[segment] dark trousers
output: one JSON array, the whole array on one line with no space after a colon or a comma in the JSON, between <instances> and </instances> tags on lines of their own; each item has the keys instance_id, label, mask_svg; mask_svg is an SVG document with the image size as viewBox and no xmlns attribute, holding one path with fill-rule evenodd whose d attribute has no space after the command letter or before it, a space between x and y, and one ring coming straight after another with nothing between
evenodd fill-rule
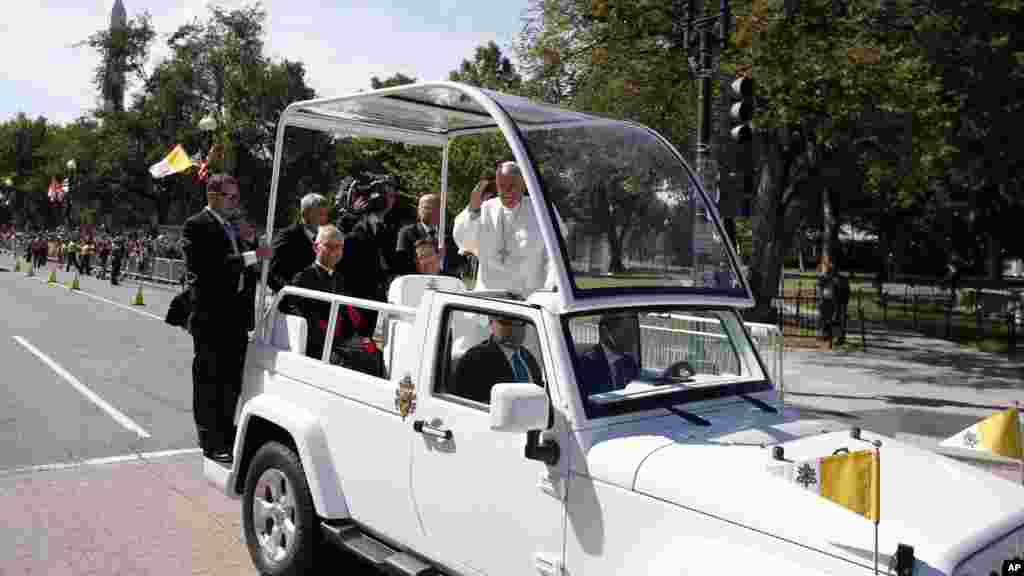
<instances>
[{"instance_id":1,"label":"dark trousers","mask_svg":"<svg viewBox=\"0 0 1024 576\"><path fill-rule=\"evenodd\" d=\"M113 286L119 283L119 279L121 268L122 263L120 259L113 259L111 266L111 270L110 281Z\"/></svg>"},{"instance_id":2,"label":"dark trousers","mask_svg":"<svg viewBox=\"0 0 1024 576\"><path fill-rule=\"evenodd\" d=\"M72 266L78 266L77 259L75 254L66 254L66 263L65 272L70 271Z\"/></svg>"},{"instance_id":3,"label":"dark trousers","mask_svg":"<svg viewBox=\"0 0 1024 576\"><path fill-rule=\"evenodd\" d=\"M193 323L191 330L194 346L194 358L192 367L193 387L193 411L200 447L205 451L231 450L234 437L233 418L242 383L242 373L248 338L243 326L233 323L207 321L202 323Z\"/></svg>"},{"instance_id":4,"label":"dark trousers","mask_svg":"<svg viewBox=\"0 0 1024 576\"><path fill-rule=\"evenodd\" d=\"M79 272L89 276L91 268L90 263L91 259L91 255L85 255L80 258L79 263Z\"/></svg>"}]
</instances>

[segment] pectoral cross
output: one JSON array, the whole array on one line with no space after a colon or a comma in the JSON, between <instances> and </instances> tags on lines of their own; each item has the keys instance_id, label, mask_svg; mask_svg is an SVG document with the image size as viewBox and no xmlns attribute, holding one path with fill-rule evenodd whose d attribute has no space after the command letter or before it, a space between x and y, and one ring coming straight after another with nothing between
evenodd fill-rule
<instances>
[{"instance_id":1,"label":"pectoral cross","mask_svg":"<svg viewBox=\"0 0 1024 576\"><path fill-rule=\"evenodd\" d=\"M502 248L498 250L497 255L498 253L499 260L502 265L505 264L508 257L512 253L503 245Z\"/></svg>"}]
</instances>

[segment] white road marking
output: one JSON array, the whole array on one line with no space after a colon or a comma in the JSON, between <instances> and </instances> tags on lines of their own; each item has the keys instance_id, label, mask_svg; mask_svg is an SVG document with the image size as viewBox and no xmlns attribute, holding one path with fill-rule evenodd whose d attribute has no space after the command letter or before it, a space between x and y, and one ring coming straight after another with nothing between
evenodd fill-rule
<instances>
[{"instance_id":1,"label":"white road marking","mask_svg":"<svg viewBox=\"0 0 1024 576\"><path fill-rule=\"evenodd\" d=\"M96 466L137 460L141 462L163 458L192 454L200 454L202 449L195 448L191 449L184 449L160 451L144 453L136 453L78 461L45 464L0 471L0 476L4 476L28 473L69 469L84 466Z\"/></svg>"},{"instance_id":2,"label":"white road marking","mask_svg":"<svg viewBox=\"0 0 1024 576\"><path fill-rule=\"evenodd\" d=\"M71 374L56 362L20 336L12 336L16 341L46 364L55 372L92 402L104 411L125 428L135 433L142 438L149 438L150 434L133 421L104 400L79 381Z\"/></svg>"}]
</instances>

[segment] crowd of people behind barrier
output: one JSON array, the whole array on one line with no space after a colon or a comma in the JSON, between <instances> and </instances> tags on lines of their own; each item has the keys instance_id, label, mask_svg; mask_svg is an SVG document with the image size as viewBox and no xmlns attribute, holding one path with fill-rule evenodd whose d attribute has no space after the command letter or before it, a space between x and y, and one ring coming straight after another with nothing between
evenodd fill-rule
<instances>
[{"instance_id":1,"label":"crowd of people behind barrier","mask_svg":"<svg viewBox=\"0 0 1024 576\"><path fill-rule=\"evenodd\" d=\"M58 270L75 271L80 274L109 277L114 268L115 260L119 260L117 268L128 274L153 277L158 258L181 262L180 266L166 267L179 271L175 276L162 279L177 283L184 270L183 255L179 239L171 235L143 229L111 231L103 227L70 227L60 226L48 229L33 229L19 230L9 224L0 227L0 247L24 260L34 269L44 268L52 262Z\"/></svg>"}]
</instances>

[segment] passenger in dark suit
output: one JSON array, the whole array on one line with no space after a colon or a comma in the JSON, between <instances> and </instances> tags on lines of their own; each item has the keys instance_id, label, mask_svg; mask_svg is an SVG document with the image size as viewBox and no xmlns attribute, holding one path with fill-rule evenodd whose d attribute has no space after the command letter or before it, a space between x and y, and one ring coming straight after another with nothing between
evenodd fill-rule
<instances>
[{"instance_id":1,"label":"passenger in dark suit","mask_svg":"<svg viewBox=\"0 0 1024 576\"><path fill-rule=\"evenodd\" d=\"M638 376L639 367L633 355L635 340L635 317L630 315L611 315L602 316L599 322L599 342L579 357L579 370L578 379L585 387L587 394L596 394L621 389Z\"/></svg>"},{"instance_id":2,"label":"passenger in dark suit","mask_svg":"<svg viewBox=\"0 0 1024 576\"><path fill-rule=\"evenodd\" d=\"M280 291L298 273L313 263L315 257L313 246L318 227L327 224L328 212L327 200L324 196L312 193L304 196L300 201L301 221L283 229L273 243L274 255L271 261L267 285L275 292Z\"/></svg>"},{"instance_id":3,"label":"passenger in dark suit","mask_svg":"<svg viewBox=\"0 0 1024 576\"><path fill-rule=\"evenodd\" d=\"M344 237L334 225L326 225L319 228L314 244L317 255L314 262L296 274L290 285L313 290L335 294L344 294L344 280L336 265L344 249ZM321 359L326 338L330 311L330 302L322 301L290 295L282 300L281 307L286 313L301 316L306 319L307 327L306 355L312 358ZM355 326L359 319L359 313L348 310L342 305L337 322L334 341L336 344L355 334Z\"/></svg>"},{"instance_id":4,"label":"passenger in dark suit","mask_svg":"<svg viewBox=\"0 0 1024 576\"><path fill-rule=\"evenodd\" d=\"M522 382L532 382L544 386L542 372L539 365L532 355L522 344L525 334L525 324L523 320L494 316L490 320L491 337L468 350L459 362L456 368L453 383L448 392L457 396L489 404L491 388L497 383Z\"/></svg>"},{"instance_id":5,"label":"passenger in dark suit","mask_svg":"<svg viewBox=\"0 0 1024 576\"><path fill-rule=\"evenodd\" d=\"M405 226L400 229L397 237L396 258L400 267L399 274L417 274L415 247L420 240L430 240L436 245L438 241L438 228L440 220L440 197L436 194L428 193L420 197L417 210L417 222ZM459 275L462 270L464 259L460 254L449 229L445 236L446 249L442 255L442 274Z\"/></svg>"},{"instance_id":6,"label":"passenger in dark suit","mask_svg":"<svg viewBox=\"0 0 1024 576\"><path fill-rule=\"evenodd\" d=\"M192 367L193 383L193 409L200 445L206 456L225 463L230 463L234 432L233 418L242 379L242 372L248 338L247 332L253 321L252 293L245 284L255 284L256 274L251 268L261 258L270 258L273 249L266 246L246 251L256 231L246 224L237 228L227 222L237 210L240 194L237 179L219 173L207 181L208 206L185 221L182 244L189 278L191 309L187 326L193 338L195 354Z\"/></svg>"}]
</instances>

